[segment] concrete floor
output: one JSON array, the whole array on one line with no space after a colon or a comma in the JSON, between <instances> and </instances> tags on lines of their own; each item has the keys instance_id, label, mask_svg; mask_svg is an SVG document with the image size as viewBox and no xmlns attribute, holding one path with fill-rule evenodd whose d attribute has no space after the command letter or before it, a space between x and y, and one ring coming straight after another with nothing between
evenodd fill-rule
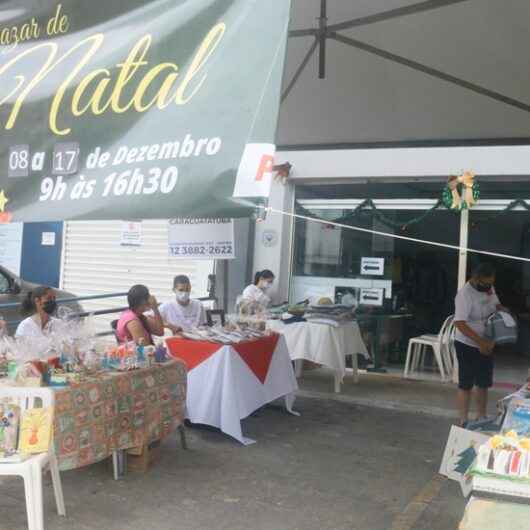
<instances>
[{"instance_id":1,"label":"concrete floor","mask_svg":"<svg viewBox=\"0 0 530 530\"><path fill-rule=\"evenodd\" d=\"M361 374L359 384L354 384L351 374L345 377L340 394L334 394L334 384L333 373L324 367L320 369L305 371L299 383L301 391L300 395L306 397L329 399L352 404L413 413L421 412L429 415L453 419L458 417L456 402L456 385L449 383L442 384L434 381L405 380L401 377L401 373L393 373L384 375L366 374ZM496 401L512 392L522 384L522 381L511 388L496 388L490 389L489 412L495 415Z\"/></svg>"},{"instance_id":2,"label":"concrete floor","mask_svg":"<svg viewBox=\"0 0 530 530\"><path fill-rule=\"evenodd\" d=\"M160 461L146 474L130 474L122 482L114 482L106 463L79 470L62 473L68 517L64 519L56 516L50 485L45 488L45 522L47 530L148 530L347 530L439 530L456 529L464 509L464 502L457 484L439 479L436 474L451 422L446 418L356 405L345 396L338 400L330 395L316 398L300 397L295 406L303 415L299 418L288 415L280 408L269 407L244 422L244 433L259 442L245 448L218 432L199 429L189 429L189 451L182 451L172 439L164 443ZM5 530L21 530L26 528L23 488L18 479L5 479L0 484L0 529ZM360 388L369 386L362 378Z\"/></svg>"}]
</instances>

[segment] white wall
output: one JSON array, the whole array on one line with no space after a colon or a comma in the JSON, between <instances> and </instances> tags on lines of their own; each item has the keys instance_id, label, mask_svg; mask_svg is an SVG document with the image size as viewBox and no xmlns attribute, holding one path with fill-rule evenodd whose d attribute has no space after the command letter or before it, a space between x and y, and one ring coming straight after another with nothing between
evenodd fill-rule
<instances>
[{"instance_id":1,"label":"white wall","mask_svg":"<svg viewBox=\"0 0 530 530\"><path fill-rule=\"evenodd\" d=\"M289 281L291 258L291 236L292 224L291 219L280 214L268 213L265 221L257 222L256 226L254 252L254 271L268 269L272 270L276 276L276 280L272 294L274 303L280 303L288 299ZM294 186L290 184L284 185L275 181L272 186L269 202L269 207L283 211L292 212L294 201ZM266 242L269 235L273 236L274 242L270 244Z\"/></svg>"}]
</instances>

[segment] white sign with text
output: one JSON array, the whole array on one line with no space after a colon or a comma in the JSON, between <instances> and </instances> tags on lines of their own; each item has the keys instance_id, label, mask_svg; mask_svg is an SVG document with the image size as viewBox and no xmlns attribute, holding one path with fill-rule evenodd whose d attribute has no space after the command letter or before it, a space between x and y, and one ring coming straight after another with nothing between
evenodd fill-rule
<instances>
[{"instance_id":1,"label":"white sign with text","mask_svg":"<svg viewBox=\"0 0 530 530\"><path fill-rule=\"evenodd\" d=\"M234 228L233 220L225 218L212 219L190 218L177 218L169 221L168 240L170 257L185 259L235 259Z\"/></svg>"},{"instance_id":2,"label":"white sign with text","mask_svg":"<svg viewBox=\"0 0 530 530\"><path fill-rule=\"evenodd\" d=\"M123 221L122 226L120 245L122 246L135 247L140 247L142 244L142 223L137 221Z\"/></svg>"},{"instance_id":3,"label":"white sign with text","mask_svg":"<svg viewBox=\"0 0 530 530\"><path fill-rule=\"evenodd\" d=\"M365 275L384 276L384 258L362 257L361 262L361 275Z\"/></svg>"},{"instance_id":4,"label":"white sign with text","mask_svg":"<svg viewBox=\"0 0 530 530\"><path fill-rule=\"evenodd\" d=\"M56 239L56 235L55 232L42 232L41 238L41 242L42 246L55 246Z\"/></svg>"},{"instance_id":5,"label":"white sign with text","mask_svg":"<svg viewBox=\"0 0 530 530\"><path fill-rule=\"evenodd\" d=\"M383 306L384 289L374 288L361 288L360 293L359 301L360 305L379 307Z\"/></svg>"}]
</instances>

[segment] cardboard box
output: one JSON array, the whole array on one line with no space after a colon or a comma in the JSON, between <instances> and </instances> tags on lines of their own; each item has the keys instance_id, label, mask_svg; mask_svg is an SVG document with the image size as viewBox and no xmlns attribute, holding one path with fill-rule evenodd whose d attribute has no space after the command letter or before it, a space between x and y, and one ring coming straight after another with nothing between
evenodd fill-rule
<instances>
[{"instance_id":1,"label":"cardboard box","mask_svg":"<svg viewBox=\"0 0 530 530\"><path fill-rule=\"evenodd\" d=\"M127 457L127 470L130 472L140 472L144 473L148 471L150 467L160 458L160 442L156 442L149 445L146 444L141 447L141 452L136 448L128 452Z\"/></svg>"}]
</instances>

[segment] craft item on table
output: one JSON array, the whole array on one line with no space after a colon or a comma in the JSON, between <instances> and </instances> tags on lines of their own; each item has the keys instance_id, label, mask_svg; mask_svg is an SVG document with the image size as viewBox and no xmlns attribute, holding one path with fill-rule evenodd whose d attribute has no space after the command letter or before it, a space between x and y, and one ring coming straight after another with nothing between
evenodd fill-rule
<instances>
[{"instance_id":1,"label":"craft item on table","mask_svg":"<svg viewBox=\"0 0 530 530\"><path fill-rule=\"evenodd\" d=\"M137 368L137 353L135 344L128 342L117 347L112 347L106 350L106 359L103 364L107 366L109 369L121 371L129 371Z\"/></svg>"},{"instance_id":2,"label":"craft item on table","mask_svg":"<svg viewBox=\"0 0 530 530\"><path fill-rule=\"evenodd\" d=\"M345 322L350 322L354 320L354 314L351 307L339 304L332 304L327 302L331 299L321 299L326 303L322 304L314 305L309 306L304 316L307 321L322 324L327 324L336 327Z\"/></svg>"},{"instance_id":3,"label":"craft item on table","mask_svg":"<svg viewBox=\"0 0 530 530\"><path fill-rule=\"evenodd\" d=\"M49 371L49 375L48 384L51 386L61 387L66 386L69 384L68 375L63 369L59 368L55 368L51 367Z\"/></svg>"},{"instance_id":4,"label":"craft item on table","mask_svg":"<svg viewBox=\"0 0 530 530\"><path fill-rule=\"evenodd\" d=\"M227 318L228 326L227 324L227 329L231 329L232 325L236 329L241 331L252 330L258 332L264 332L266 329L266 325L267 317L263 315L258 316L256 315L245 315L240 314L236 315L228 315Z\"/></svg>"},{"instance_id":5,"label":"craft item on table","mask_svg":"<svg viewBox=\"0 0 530 530\"><path fill-rule=\"evenodd\" d=\"M254 300L242 299L238 299L237 306L237 313L243 317L252 316L258 316L265 320L271 316L267 307Z\"/></svg>"},{"instance_id":6,"label":"craft item on table","mask_svg":"<svg viewBox=\"0 0 530 530\"><path fill-rule=\"evenodd\" d=\"M8 370L7 375L9 379L14 381L16 378L18 367L16 361L9 361L8 366Z\"/></svg>"},{"instance_id":7,"label":"craft item on table","mask_svg":"<svg viewBox=\"0 0 530 530\"><path fill-rule=\"evenodd\" d=\"M155 362L160 363L165 362L167 359L167 350L165 346L161 343L160 343L156 345L155 352L154 351Z\"/></svg>"},{"instance_id":8,"label":"craft item on table","mask_svg":"<svg viewBox=\"0 0 530 530\"><path fill-rule=\"evenodd\" d=\"M15 377L15 381L18 386L31 387L37 387L42 386L42 374L33 362L28 362L17 368L17 372Z\"/></svg>"},{"instance_id":9,"label":"craft item on table","mask_svg":"<svg viewBox=\"0 0 530 530\"><path fill-rule=\"evenodd\" d=\"M0 403L0 456L3 457L10 456L16 453L18 445L18 438L20 419L20 407L17 405L9 403Z\"/></svg>"},{"instance_id":10,"label":"craft item on table","mask_svg":"<svg viewBox=\"0 0 530 530\"><path fill-rule=\"evenodd\" d=\"M96 348L91 348L85 353L83 360L83 364L85 368L89 371L97 371L101 366L101 360L95 349Z\"/></svg>"},{"instance_id":11,"label":"craft item on table","mask_svg":"<svg viewBox=\"0 0 530 530\"><path fill-rule=\"evenodd\" d=\"M515 398L510 402L502 427L502 432L515 432L519 436L530 437L530 399Z\"/></svg>"},{"instance_id":12,"label":"craft item on table","mask_svg":"<svg viewBox=\"0 0 530 530\"><path fill-rule=\"evenodd\" d=\"M469 473L471 475L494 475L498 478L506 478L519 480L523 480L530 483L530 438L520 438L515 431L510 431L503 435L495 435L479 448L476 460Z\"/></svg>"},{"instance_id":13,"label":"craft item on table","mask_svg":"<svg viewBox=\"0 0 530 530\"><path fill-rule=\"evenodd\" d=\"M19 452L33 454L48 452L52 438L53 412L52 406L46 408L38 408L28 409L22 413L20 432Z\"/></svg>"},{"instance_id":14,"label":"craft item on table","mask_svg":"<svg viewBox=\"0 0 530 530\"><path fill-rule=\"evenodd\" d=\"M287 313L293 316L300 316L300 317L304 315L307 309L307 304L300 304L296 305L290 306L287 309Z\"/></svg>"}]
</instances>

